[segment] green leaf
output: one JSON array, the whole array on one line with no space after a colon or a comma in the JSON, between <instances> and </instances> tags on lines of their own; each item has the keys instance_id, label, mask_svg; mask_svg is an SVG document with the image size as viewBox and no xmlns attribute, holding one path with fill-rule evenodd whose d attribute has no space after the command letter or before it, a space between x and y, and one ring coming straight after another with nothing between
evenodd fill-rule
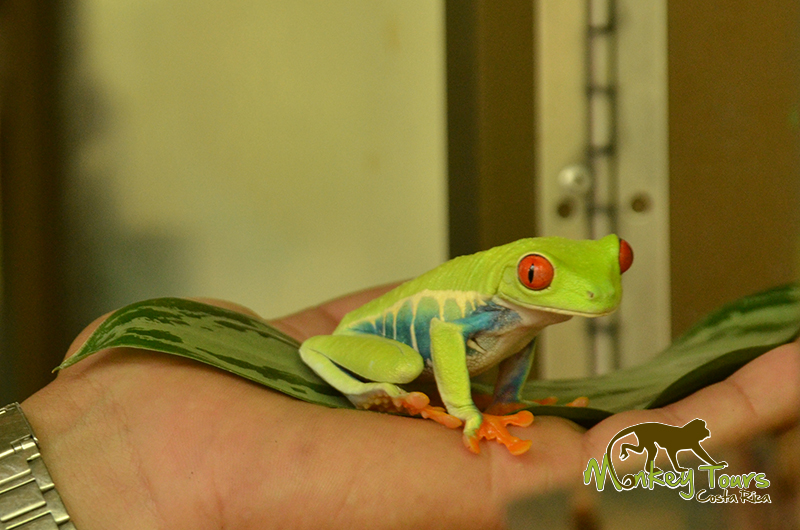
<instances>
[{"instance_id":1,"label":"green leaf","mask_svg":"<svg viewBox=\"0 0 800 530\"><path fill-rule=\"evenodd\" d=\"M563 404L583 395L589 398L589 407L536 406L530 409L539 415L555 415L567 418L588 427L615 413L627 410L660 407L683 398L703 387L720 381L762 353L794 339L798 333L800 318L800 290L794 286L785 286L744 298L718 310L690 330L656 358L642 365L601 376L581 379L528 382L523 397L530 400L554 396ZM163 298L136 303L120 309L98 327L78 352L57 368L63 369L94 353L113 347L139 348L178 355L210 364L300 399L331 407L352 408L351 403L311 371L299 358L297 341L261 321L236 312L185 299ZM475 392L491 393L491 388L484 384L474 383Z\"/></svg>"},{"instance_id":2,"label":"green leaf","mask_svg":"<svg viewBox=\"0 0 800 530\"><path fill-rule=\"evenodd\" d=\"M118 310L99 326L79 350L56 369L63 369L97 352L114 347L138 348L177 355L203 362L230 372L303 400L332 407L352 407L349 401L321 379L302 362L298 355L299 342L261 321L237 312L189 300L174 298L161 298L136 303Z\"/></svg>"}]
</instances>

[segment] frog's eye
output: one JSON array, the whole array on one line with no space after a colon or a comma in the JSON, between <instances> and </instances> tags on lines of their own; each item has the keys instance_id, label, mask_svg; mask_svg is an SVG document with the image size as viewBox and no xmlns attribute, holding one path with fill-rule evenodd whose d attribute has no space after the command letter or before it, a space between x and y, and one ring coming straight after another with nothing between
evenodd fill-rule
<instances>
[{"instance_id":1,"label":"frog's eye","mask_svg":"<svg viewBox=\"0 0 800 530\"><path fill-rule=\"evenodd\" d=\"M631 266L633 261L633 252L631 247L625 240L621 239L619 241L620 244L619 249L619 258L620 272L621 274L628 270Z\"/></svg>"},{"instance_id":2,"label":"frog's eye","mask_svg":"<svg viewBox=\"0 0 800 530\"><path fill-rule=\"evenodd\" d=\"M518 276L523 285L532 290L541 290L549 287L553 279L554 271L552 264L543 256L536 254L530 254L521 259L518 266Z\"/></svg>"}]
</instances>

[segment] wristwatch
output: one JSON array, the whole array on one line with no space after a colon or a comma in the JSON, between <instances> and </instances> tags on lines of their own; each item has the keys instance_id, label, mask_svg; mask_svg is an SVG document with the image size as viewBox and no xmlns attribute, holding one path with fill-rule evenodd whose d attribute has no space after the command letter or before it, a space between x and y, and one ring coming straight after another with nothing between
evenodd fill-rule
<instances>
[{"instance_id":1,"label":"wristwatch","mask_svg":"<svg viewBox=\"0 0 800 530\"><path fill-rule=\"evenodd\" d=\"M0 409L0 530L76 530L68 514L41 457L37 439L17 402Z\"/></svg>"}]
</instances>

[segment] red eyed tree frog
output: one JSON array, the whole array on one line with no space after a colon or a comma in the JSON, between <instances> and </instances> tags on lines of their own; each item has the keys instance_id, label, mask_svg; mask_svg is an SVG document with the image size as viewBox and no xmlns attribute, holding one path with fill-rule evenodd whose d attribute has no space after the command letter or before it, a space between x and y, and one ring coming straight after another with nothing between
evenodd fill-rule
<instances>
[{"instance_id":1,"label":"red eyed tree frog","mask_svg":"<svg viewBox=\"0 0 800 530\"><path fill-rule=\"evenodd\" d=\"M479 453L479 439L496 439L514 454L526 453L532 443L509 434L505 425L529 426L533 417L519 397L532 363L535 337L546 326L568 320L575 315L595 317L612 313L621 300L621 275L632 265L633 253L628 243L612 234L598 240L576 241L557 237L524 239L468 256L457 257L347 314L332 334L308 338L300 347L301 360L359 408L422 416L454 429L464 424L463 441L472 452ZM470 377L500 363L491 406L483 414L472 401ZM397 385L433 378L446 409L431 406L425 393L407 391Z\"/></svg>"}]
</instances>

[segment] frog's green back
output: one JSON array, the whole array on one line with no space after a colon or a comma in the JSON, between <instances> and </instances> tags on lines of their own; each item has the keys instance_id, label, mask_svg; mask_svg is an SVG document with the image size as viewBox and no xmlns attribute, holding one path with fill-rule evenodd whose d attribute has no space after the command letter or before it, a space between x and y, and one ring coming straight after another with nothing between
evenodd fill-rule
<instances>
[{"instance_id":1,"label":"frog's green back","mask_svg":"<svg viewBox=\"0 0 800 530\"><path fill-rule=\"evenodd\" d=\"M454 258L412 280L406 282L391 291L347 314L339 324L339 328L346 327L349 323L376 315L400 301L424 290L439 291L456 291L475 292L487 296L494 295L502 278L504 268L509 255L516 261L520 241L472 254Z\"/></svg>"}]
</instances>

